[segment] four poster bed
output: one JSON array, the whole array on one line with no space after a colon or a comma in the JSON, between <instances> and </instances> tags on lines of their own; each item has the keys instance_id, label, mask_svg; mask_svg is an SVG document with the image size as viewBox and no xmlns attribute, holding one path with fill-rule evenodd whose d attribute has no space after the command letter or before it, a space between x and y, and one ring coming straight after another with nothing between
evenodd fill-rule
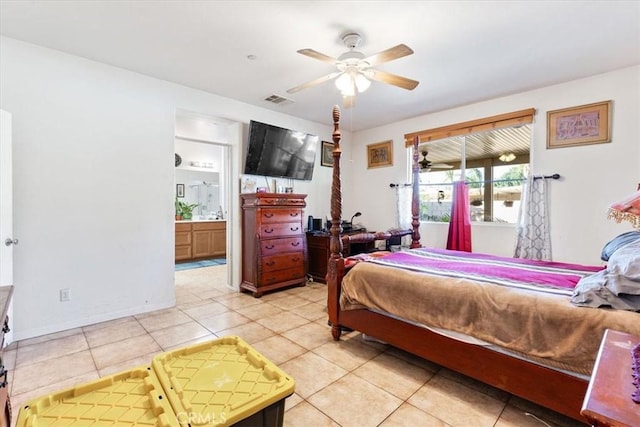
<instances>
[{"instance_id":1,"label":"four poster bed","mask_svg":"<svg viewBox=\"0 0 640 427\"><path fill-rule=\"evenodd\" d=\"M640 335L640 312L586 308L570 304L570 291L579 279L604 268L510 259L420 248L419 218L418 139L413 145L413 162L412 243L410 251L393 253L345 267L340 236L341 211L340 150L339 109L336 105L333 110L333 179L331 193L330 255L327 276L329 321L334 339L339 341L343 328L355 330L448 368L583 422L580 411L602 335L606 327ZM532 289L530 281L545 283L544 289ZM505 278L489 277L505 269ZM458 267L465 271L462 277L454 272Z\"/></svg>"}]
</instances>

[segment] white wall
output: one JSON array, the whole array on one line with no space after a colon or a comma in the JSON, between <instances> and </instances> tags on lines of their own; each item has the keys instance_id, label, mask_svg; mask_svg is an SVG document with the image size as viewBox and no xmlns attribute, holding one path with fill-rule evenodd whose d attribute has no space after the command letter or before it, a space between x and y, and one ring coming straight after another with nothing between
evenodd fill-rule
<instances>
[{"instance_id":1,"label":"white wall","mask_svg":"<svg viewBox=\"0 0 640 427\"><path fill-rule=\"evenodd\" d=\"M233 181L230 186L237 196L242 149L249 120L253 119L321 135L321 139L330 138L332 128L163 81L8 38L2 37L0 41L0 106L13 114L14 176L14 231L21 244L14 252L15 339L21 339L173 305L174 300L174 145L176 110L187 110L242 123L243 130L233 128L229 135L232 160L229 168ZM318 158L313 183L296 183L296 191L308 194L308 213L328 211L329 201L323 189L329 187L331 169L320 167ZM236 203L229 207L229 227L236 242L233 250L237 257L239 245L238 196L229 198ZM59 303L59 291L62 287L71 289L71 302ZM234 263L233 281L239 282L238 263Z\"/></svg>"},{"instance_id":2,"label":"white wall","mask_svg":"<svg viewBox=\"0 0 640 427\"><path fill-rule=\"evenodd\" d=\"M605 212L610 203L633 192L640 180L640 67L637 66L579 80L427 115L361 132L354 135L352 160L345 179L350 183L344 189L345 211L363 211L362 222L372 229L385 229L394 223L393 211L394 191L389 188L389 183L407 183L408 166L405 160L404 134L417 131L533 107L536 111L531 152L532 171L537 174L559 173L563 178L549 184L551 231L553 258L562 261L598 264L601 247L617 234L630 230L630 226L607 220ZM606 100L613 100L612 143L546 150L546 111L597 102ZM473 251L511 255L515 241L515 228L502 225L479 224L472 227ZM394 140L394 167L366 170L365 145L389 139ZM423 244L443 247L446 243L447 228L441 224L422 223L421 230Z\"/></svg>"}]
</instances>

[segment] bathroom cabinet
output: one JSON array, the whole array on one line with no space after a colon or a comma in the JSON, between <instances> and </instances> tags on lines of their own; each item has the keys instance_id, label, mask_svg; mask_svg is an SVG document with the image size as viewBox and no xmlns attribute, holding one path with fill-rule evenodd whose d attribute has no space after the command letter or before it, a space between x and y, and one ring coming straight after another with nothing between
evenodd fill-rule
<instances>
[{"instance_id":1,"label":"bathroom cabinet","mask_svg":"<svg viewBox=\"0 0 640 427\"><path fill-rule=\"evenodd\" d=\"M175 224L175 262L193 260L207 258L222 257L226 257L226 221L180 221Z\"/></svg>"}]
</instances>

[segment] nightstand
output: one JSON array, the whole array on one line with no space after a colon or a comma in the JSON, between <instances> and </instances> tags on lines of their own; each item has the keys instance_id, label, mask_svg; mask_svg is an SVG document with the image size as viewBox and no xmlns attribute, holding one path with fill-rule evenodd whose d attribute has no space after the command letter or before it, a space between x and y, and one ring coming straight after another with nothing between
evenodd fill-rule
<instances>
[{"instance_id":1,"label":"nightstand","mask_svg":"<svg viewBox=\"0 0 640 427\"><path fill-rule=\"evenodd\" d=\"M591 425L599 427L603 426L612 427L633 427L640 426L640 404L634 403L630 396L636 390L632 383L631 366L632 358L631 349L640 342L640 337L608 329L605 332L591 377L582 408L581 413Z\"/></svg>"}]
</instances>

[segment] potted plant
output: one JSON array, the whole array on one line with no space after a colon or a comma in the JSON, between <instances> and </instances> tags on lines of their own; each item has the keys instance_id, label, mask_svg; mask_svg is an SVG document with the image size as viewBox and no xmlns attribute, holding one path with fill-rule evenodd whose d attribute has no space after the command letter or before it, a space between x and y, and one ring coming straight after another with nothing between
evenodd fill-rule
<instances>
[{"instance_id":1,"label":"potted plant","mask_svg":"<svg viewBox=\"0 0 640 427\"><path fill-rule=\"evenodd\" d=\"M175 207L176 205L176 219L181 216L181 219L188 220L192 219L193 214L193 210L199 205L197 204L188 204L184 202L176 200Z\"/></svg>"},{"instance_id":2,"label":"potted plant","mask_svg":"<svg viewBox=\"0 0 640 427\"><path fill-rule=\"evenodd\" d=\"M175 208L175 220L182 220L182 212L180 207L180 203L176 197L175 200L174 204Z\"/></svg>"}]
</instances>

